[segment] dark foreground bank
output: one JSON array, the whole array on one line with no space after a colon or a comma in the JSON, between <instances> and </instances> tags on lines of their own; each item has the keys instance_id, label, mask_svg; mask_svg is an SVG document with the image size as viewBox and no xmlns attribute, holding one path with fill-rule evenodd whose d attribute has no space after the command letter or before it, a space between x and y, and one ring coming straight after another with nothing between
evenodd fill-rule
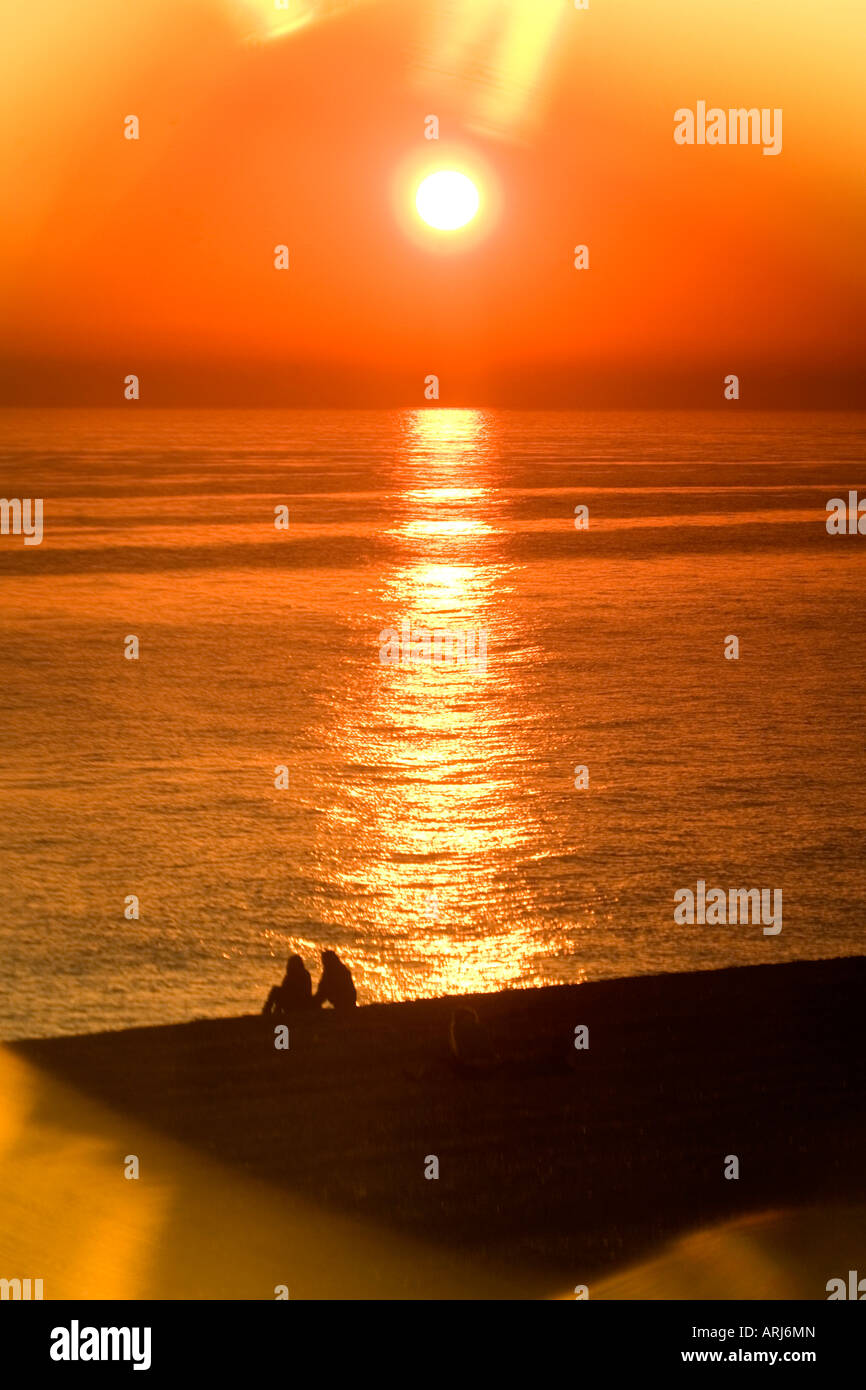
<instances>
[{"instance_id":1,"label":"dark foreground bank","mask_svg":"<svg viewBox=\"0 0 866 1390\"><path fill-rule=\"evenodd\" d=\"M649 1253L675 1234L751 1211L860 1200L864 1195L863 1015L866 957L655 977L364 1007L345 1018L326 1011L291 1021L289 1050L275 1049L273 1021L250 1017L15 1044L12 1051L105 1103L236 1169L289 1189L317 1205L503 1267L535 1269L567 1283L578 1273L589 1279ZM497 1062L477 1073L456 1069L447 1044L452 1010L473 1006L487 1031ZM589 1048L574 1049L575 1028L589 1029ZM439 1179L425 1178L431 1156L438 1158ZM739 1161L739 1178L725 1178L732 1156Z\"/></svg>"}]
</instances>

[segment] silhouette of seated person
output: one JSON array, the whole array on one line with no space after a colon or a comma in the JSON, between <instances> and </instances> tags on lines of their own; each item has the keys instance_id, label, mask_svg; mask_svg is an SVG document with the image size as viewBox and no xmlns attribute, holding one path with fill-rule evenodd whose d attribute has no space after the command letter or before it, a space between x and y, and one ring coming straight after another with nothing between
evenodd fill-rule
<instances>
[{"instance_id":1,"label":"silhouette of seated person","mask_svg":"<svg viewBox=\"0 0 866 1390\"><path fill-rule=\"evenodd\" d=\"M264 1015L287 1014L310 1008L313 1001L311 976L299 955L295 954L289 957L283 981L280 985L272 988L262 1011Z\"/></svg>"},{"instance_id":2,"label":"silhouette of seated person","mask_svg":"<svg viewBox=\"0 0 866 1390\"><path fill-rule=\"evenodd\" d=\"M313 999L314 1006L318 1007L329 1001L336 1011L342 1011L356 1007L356 990L350 971L333 950L323 950L321 954L322 974Z\"/></svg>"}]
</instances>

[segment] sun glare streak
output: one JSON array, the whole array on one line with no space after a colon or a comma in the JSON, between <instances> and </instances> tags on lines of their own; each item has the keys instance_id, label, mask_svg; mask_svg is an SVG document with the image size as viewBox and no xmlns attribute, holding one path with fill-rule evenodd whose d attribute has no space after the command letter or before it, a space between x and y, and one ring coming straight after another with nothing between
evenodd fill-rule
<instances>
[{"instance_id":1,"label":"sun glare streak","mask_svg":"<svg viewBox=\"0 0 866 1390\"><path fill-rule=\"evenodd\" d=\"M569 8L564 0L477 0L471 4L443 8L424 59L419 63L418 84L426 89L435 75L436 85L462 108L467 127L485 135L514 136L538 116L540 81Z\"/></svg>"},{"instance_id":2,"label":"sun glare streak","mask_svg":"<svg viewBox=\"0 0 866 1390\"><path fill-rule=\"evenodd\" d=\"M318 22L336 18L371 2L371 0L281 0L240 0L240 8L247 22L251 19L255 22L255 30L247 36L249 42L267 42L287 37Z\"/></svg>"}]
</instances>

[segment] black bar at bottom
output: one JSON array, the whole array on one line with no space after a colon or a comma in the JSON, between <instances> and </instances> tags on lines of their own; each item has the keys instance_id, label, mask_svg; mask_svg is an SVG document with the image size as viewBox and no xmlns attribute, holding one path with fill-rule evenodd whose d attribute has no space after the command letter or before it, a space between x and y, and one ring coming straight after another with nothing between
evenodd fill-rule
<instances>
[{"instance_id":1,"label":"black bar at bottom","mask_svg":"<svg viewBox=\"0 0 866 1390\"><path fill-rule=\"evenodd\" d=\"M825 1378L835 1372L855 1373L862 1356L865 1311L842 1302L580 1302L572 1306L475 1304L400 1304L399 1311L373 1303L185 1302L4 1302L0 1308L0 1334L4 1365L16 1364L19 1384L32 1373L94 1376L102 1369L156 1378L190 1372L220 1376L306 1378L314 1362L331 1382L343 1365L352 1378L382 1378L390 1363L389 1379L429 1382L439 1367L447 1377L482 1367L487 1378L499 1363L515 1380L524 1357L531 1362L534 1382L556 1378L555 1364L565 1354L576 1371L653 1374L679 1367L722 1365L807 1366Z\"/></svg>"}]
</instances>

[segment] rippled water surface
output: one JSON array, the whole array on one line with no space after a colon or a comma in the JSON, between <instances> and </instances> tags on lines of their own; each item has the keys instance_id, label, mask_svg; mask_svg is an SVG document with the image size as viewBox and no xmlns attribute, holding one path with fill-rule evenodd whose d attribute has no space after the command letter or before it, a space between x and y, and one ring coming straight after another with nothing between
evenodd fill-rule
<instances>
[{"instance_id":1,"label":"rippled water surface","mask_svg":"<svg viewBox=\"0 0 866 1390\"><path fill-rule=\"evenodd\" d=\"M3 412L3 496L45 498L42 546L0 536L0 782L4 827L0 873L1 1035L25 1036L254 1011L292 949L315 971L319 947L333 945L352 968L364 1001L862 951L865 537L826 534L825 502L866 484L860 419L832 414L658 413L136 411ZM677 927L672 894L701 878L710 885L783 889L783 932L766 938L757 925ZM487 663L381 662L382 632L404 628L484 634ZM140 660L124 659L124 637L139 637ZM725 638L739 637L740 660L724 660ZM140 899L140 920L124 919L129 894ZM589 530L574 528L577 505L589 507ZM289 507L288 531L273 526L278 506ZM589 787L575 788L576 766L588 768Z\"/></svg>"}]
</instances>

